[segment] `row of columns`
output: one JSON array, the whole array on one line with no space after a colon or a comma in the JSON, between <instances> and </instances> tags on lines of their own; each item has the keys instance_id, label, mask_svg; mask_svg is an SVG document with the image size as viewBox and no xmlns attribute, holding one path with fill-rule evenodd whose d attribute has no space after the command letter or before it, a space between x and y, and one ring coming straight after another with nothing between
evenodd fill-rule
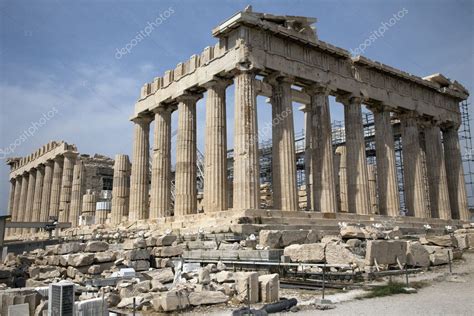
<instances>
[{"instance_id":1,"label":"row of columns","mask_svg":"<svg viewBox=\"0 0 474 316\"><path fill-rule=\"evenodd\" d=\"M342 182L336 181L329 104L330 90L326 87L316 85L305 88L311 103L305 106L307 147L306 152L309 198L313 210L333 213L343 210L359 214L372 214L376 204L381 215L398 216L400 210L394 141L390 109L379 104L368 107L374 112L377 173L375 182L375 170L370 169L372 175L369 180L362 115L362 98L353 96L337 97L344 106L346 143L344 148L337 148L345 168L339 168L339 177L343 177L347 187L340 187ZM440 126L423 123L414 114L402 114L400 118L402 128L405 197L408 215L424 218L434 217L467 219L468 215L459 145L456 128L443 128L443 145ZM171 178L171 113L174 108L162 105L154 111L155 129L152 163L151 194L150 210L148 203L149 130L152 117L148 115L135 118L135 130L129 220L136 220L170 216ZM239 71L234 75L235 98L233 209L259 209L260 188L257 113L255 74L251 71ZM272 180L274 208L286 211L296 211L298 207L296 180L294 129L291 90L291 79L277 74L271 74L264 79L273 88L271 97L273 126L272 133ZM225 90L231 81L218 78L202 86L207 89L206 110L205 178L204 197L206 212L225 211L230 203L227 199L227 170L226 109ZM175 196L174 215L180 216L196 212L196 103L203 95L190 92L176 98L178 113L178 130L176 152Z\"/></svg>"},{"instance_id":2,"label":"row of columns","mask_svg":"<svg viewBox=\"0 0 474 316\"><path fill-rule=\"evenodd\" d=\"M59 222L73 221L73 226L77 225L77 215L83 192L83 177L84 169L82 162L78 161L75 167L77 153L65 153L64 156L58 156L53 160L49 160L44 163L37 166L29 171L10 180L11 181L9 211L12 217L12 222L47 222L50 216L59 217ZM35 232L36 229L13 229L8 233L20 233ZM75 183L75 191L72 189Z\"/></svg>"}]
</instances>

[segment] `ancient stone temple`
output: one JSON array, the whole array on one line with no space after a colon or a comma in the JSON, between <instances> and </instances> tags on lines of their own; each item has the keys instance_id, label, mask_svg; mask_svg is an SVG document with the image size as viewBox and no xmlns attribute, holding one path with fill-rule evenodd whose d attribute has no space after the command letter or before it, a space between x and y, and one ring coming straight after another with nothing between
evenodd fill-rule
<instances>
[{"instance_id":1,"label":"ancient stone temple","mask_svg":"<svg viewBox=\"0 0 474 316\"><path fill-rule=\"evenodd\" d=\"M80 154L75 145L64 142L51 141L26 157L16 158L9 158L7 162L10 166L10 181L11 185L9 205L9 210L12 222L38 222L45 223L55 218L60 222L70 222L73 228L77 226L82 210L82 200L87 190L95 192L99 195L112 191L114 161L107 157L99 155L90 156L86 154ZM30 231L36 231L36 229L12 229L9 233L26 233Z\"/></svg>"},{"instance_id":2,"label":"ancient stone temple","mask_svg":"<svg viewBox=\"0 0 474 316\"><path fill-rule=\"evenodd\" d=\"M401 210L394 151L393 120L399 121L403 146L404 178L404 199L407 215L419 218L469 219L459 140L457 131L460 124L459 103L467 99L469 93L462 85L439 74L421 78L361 56L352 57L349 52L318 39L314 18L261 14L248 10L238 13L215 28L211 33L218 41L216 45L210 46L143 86L131 120L134 124L134 138L131 177L129 221L197 213L196 186L196 103L206 92L205 161L204 213L256 210L260 208L259 141L256 96L262 95L270 98L274 121L272 135L272 182L273 210L298 212L298 196L296 183L293 108L292 102L303 104L306 117L306 165L311 185L306 186L311 210L324 213L339 213L344 206L346 212L364 215L376 213L387 216L398 216ZM344 148L338 149L339 161L344 161L344 180L336 179L334 153L331 141L330 95L344 106L346 140ZM230 186L227 178L226 91L231 85L234 90L234 135L233 178ZM372 111L375 119L376 166L367 166L362 119L362 106ZM178 112L174 206L171 202L171 113ZM151 122L155 123L153 145L148 144ZM151 179L148 168L150 161L152 166ZM233 201L226 200L233 195Z\"/></svg>"}]
</instances>

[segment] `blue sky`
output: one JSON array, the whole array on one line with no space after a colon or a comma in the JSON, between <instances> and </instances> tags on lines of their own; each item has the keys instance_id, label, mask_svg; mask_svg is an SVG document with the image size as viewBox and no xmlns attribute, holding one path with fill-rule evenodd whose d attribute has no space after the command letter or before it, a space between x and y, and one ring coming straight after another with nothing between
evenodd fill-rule
<instances>
[{"instance_id":1,"label":"blue sky","mask_svg":"<svg viewBox=\"0 0 474 316\"><path fill-rule=\"evenodd\" d=\"M81 153L101 153L112 157L118 153L131 154L132 124L128 121L142 84L162 75L165 70L174 69L175 65L216 42L211 33L212 28L249 4L258 12L318 17L316 25L320 39L346 49L355 49L394 14L405 8L408 13L364 51L363 55L419 76L440 72L463 83L470 91L474 91L474 21L474 1L423 0L419 1L297 1L293 0L277 1L123 1L98 0L60 1L45 0L41 1L0 0L0 150L7 148L29 127L50 111L55 114L14 150L13 156L24 156L50 140L64 140L77 145ZM123 47L151 22L171 8L174 12L128 53L117 60L115 51ZM4 165L4 157L0 154L0 214L6 212L8 193L8 167ZM204 107L202 100L198 106L198 147L203 150ZM270 109L263 98L259 98L259 126L270 120ZM233 90L228 88L229 145L232 145L232 112ZM295 130L300 131L303 127L303 116L295 110ZM331 109L333 119L342 119L342 106L336 105Z\"/></svg>"}]
</instances>

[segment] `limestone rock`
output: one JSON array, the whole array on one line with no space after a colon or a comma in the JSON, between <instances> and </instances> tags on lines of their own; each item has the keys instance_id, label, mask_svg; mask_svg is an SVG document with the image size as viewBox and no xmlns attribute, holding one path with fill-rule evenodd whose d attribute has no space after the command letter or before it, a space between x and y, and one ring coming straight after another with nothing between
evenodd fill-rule
<instances>
[{"instance_id":1,"label":"limestone rock","mask_svg":"<svg viewBox=\"0 0 474 316\"><path fill-rule=\"evenodd\" d=\"M112 262L116 260L116 257L114 252L110 251L106 251L104 252L96 252L94 255L94 262L97 263L108 262Z\"/></svg>"},{"instance_id":2,"label":"limestone rock","mask_svg":"<svg viewBox=\"0 0 474 316\"><path fill-rule=\"evenodd\" d=\"M150 267L150 262L147 260L134 260L136 261L129 260L125 260L124 263L126 265L131 268L132 268L136 271L145 271L149 269Z\"/></svg>"},{"instance_id":3,"label":"limestone rock","mask_svg":"<svg viewBox=\"0 0 474 316\"><path fill-rule=\"evenodd\" d=\"M450 235L444 235L440 236L432 235L427 234L425 237L420 238L420 242L423 244L427 244L432 245L447 247L455 247L457 246L457 242L455 238Z\"/></svg>"},{"instance_id":4,"label":"limestone rock","mask_svg":"<svg viewBox=\"0 0 474 316\"><path fill-rule=\"evenodd\" d=\"M469 248L469 243L467 234L455 234L454 236L456 240L457 244L457 247L461 250L463 250Z\"/></svg>"},{"instance_id":5,"label":"limestone rock","mask_svg":"<svg viewBox=\"0 0 474 316\"><path fill-rule=\"evenodd\" d=\"M157 247L153 248L153 255L159 257L174 257L181 256L183 253L183 248L180 246L166 246L162 247Z\"/></svg>"},{"instance_id":6,"label":"limestone rock","mask_svg":"<svg viewBox=\"0 0 474 316\"><path fill-rule=\"evenodd\" d=\"M358 238L366 238L366 234L363 231L361 227L352 225L347 225L349 226L341 227L340 232L340 234L343 239Z\"/></svg>"},{"instance_id":7,"label":"limestone rock","mask_svg":"<svg viewBox=\"0 0 474 316\"><path fill-rule=\"evenodd\" d=\"M321 243L313 243L315 244L292 245L285 247L284 252L284 256L289 256L292 262L300 262L315 263L324 262L325 258L324 249L325 249L325 245Z\"/></svg>"},{"instance_id":8,"label":"limestone rock","mask_svg":"<svg viewBox=\"0 0 474 316\"><path fill-rule=\"evenodd\" d=\"M68 242L70 243L65 243L57 245L57 248L55 252L56 253L60 255L75 253L79 252L83 250L83 248L79 242Z\"/></svg>"},{"instance_id":9,"label":"limestone rock","mask_svg":"<svg viewBox=\"0 0 474 316\"><path fill-rule=\"evenodd\" d=\"M146 249L134 249L132 250L128 250L123 252L123 257L127 260L149 260L150 258L150 252Z\"/></svg>"},{"instance_id":10,"label":"limestone rock","mask_svg":"<svg viewBox=\"0 0 474 316\"><path fill-rule=\"evenodd\" d=\"M198 282L201 284L205 285L209 284L211 280L210 279L210 273L209 269L205 268L200 268L198 272Z\"/></svg>"},{"instance_id":11,"label":"limestone rock","mask_svg":"<svg viewBox=\"0 0 474 316\"><path fill-rule=\"evenodd\" d=\"M282 233L280 243L280 247L285 247L294 244L302 244L306 243L308 232L307 230L283 230Z\"/></svg>"},{"instance_id":12,"label":"limestone rock","mask_svg":"<svg viewBox=\"0 0 474 316\"><path fill-rule=\"evenodd\" d=\"M91 241L87 243L85 248L85 252L101 252L106 251L109 249L109 245L107 242L101 241Z\"/></svg>"},{"instance_id":13,"label":"limestone rock","mask_svg":"<svg viewBox=\"0 0 474 316\"><path fill-rule=\"evenodd\" d=\"M221 271L215 275L216 279L216 280L218 283L231 282L235 281L234 273L229 271Z\"/></svg>"},{"instance_id":14,"label":"limestone rock","mask_svg":"<svg viewBox=\"0 0 474 316\"><path fill-rule=\"evenodd\" d=\"M327 264L331 264L350 265L355 264L361 268L363 268L364 264L364 260L351 252L348 247L343 244L331 243L327 243L325 249L325 257Z\"/></svg>"},{"instance_id":15,"label":"limestone rock","mask_svg":"<svg viewBox=\"0 0 474 316\"><path fill-rule=\"evenodd\" d=\"M430 264L430 255L429 253L423 245L419 242L408 242L407 247L407 264L414 267L428 267Z\"/></svg>"},{"instance_id":16,"label":"limestone rock","mask_svg":"<svg viewBox=\"0 0 474 316\"><path fill-rule=\"evenodd\" d=\"M190 293L188 297L189 299L190 304L194 306L205 305L215 304L226 303L228 300L228 296L221 292L217 291L203 291L199 292L194 292Z\"/></svg>"},{"instance_id":17,"label":"limestone rock","mask_svg":"<svg viewBox=\"0 0 474 316\"><path fill-rule=\"evenodd\" d=\"M158 237L156 240L156 246L170 246L172 245L175 240L176 242L177 236L175 235L165 235Z\"/></svg>"},{"instance_id":18,"label":"limestone rock","mask_svg":"<svg viewBox=\"0 0 474 316\"><path fill-rule=\"evenodd\" d=\"M180 310L187 308L189 305L189 301L188 294L184 291L170 291L161 295L159 303L162 309L166 312ZM156 310L157 302L152 302Z\"/></svg>"},{"instance_id":19,"label":"limestone rock","mask_svg":"<svg viewBox=\"0 0 474 316\"><path fill-rule=\"evenodd\" d=\"M430 261L431 265L438 265L447 264L449 261L449 257L448 251L450 251L451 250L438 246L430 246L424 245L425 248L429 254Z\"/></svg>"},{"instance_id":20,"label":"limestone rock","mask_svg":"<svg viewBox=\"0 0 474 316\"><path fill-rule=\"evenodd\" d=\"M150 271L143 273L152 279L164 284L171 282L174 280L174 274L171 268L167 268L163 269L159 269L151 271Z\"/></svg>"},{"instance_id":21,"label":"limestone rock","mask_svg":"<svg viewBox=\"0 0 474 316\"><path fill-rule=\"evenodd\" d=\"M146 248L146 241L142 238L138 238L136 239L128 239L124 241L123 245L123 249L126 250L130 250L140 248Z\"/></svg>"}]
</instances>

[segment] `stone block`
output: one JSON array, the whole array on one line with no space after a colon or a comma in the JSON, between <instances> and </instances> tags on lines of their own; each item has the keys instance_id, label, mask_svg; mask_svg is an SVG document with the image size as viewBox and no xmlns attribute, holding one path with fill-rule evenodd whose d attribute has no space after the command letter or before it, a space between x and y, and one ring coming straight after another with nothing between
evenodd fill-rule
<instances>
[{"instance_id":1,"label":"stone block","mask_svg":"<svg viewBox=\"0 0 474 316\"><path fill-rule=\"evenodd\" d=\"M175 235L164 235L156 238L156 246L170 246L172 245L175 240L176 242L177 236Z\"/></svg>"},{"instance_id":2,"label":"stone block","mask_svg":"<svg viewBox=\"0 0 474 316\"><path fill-rule=\"evenodd\" d=\"M467 237L468 243L469 248L474 249L474 232L472 233L467 233Z\"/></svg>"},{"instance_id":3,"label":"stone block","mask_svg":"<svg viewBox=\"0 0 474 316\"><path fill-rule=\"evenodd\" d=\"M68 260L68 265L75 267L79 267L91 265L93 263L94 259L94 254L90 253L81 253L77 254L73 254L69 255Z\"/></svg>"},{"instance_id":4,"label":"stone block","mask_svg":"<svg viewBox=\"0 0 474 316\"><path fill-rule=\"evenodd\" d=\"M302 244L306 243L307 238L308 234L308 230L283 230L281 233L280 247L285 247L294 244Z\"/></svg>"},{"instance_id":5,"label":"stone block","mask_svg":"<svg viewBox=\"0 0 474 316\"><path fill-rule=\"evenodd\" d=\"M443 236L429 235L429 234L424 237L420 237L420 242L423 244L433 245L447 247L455 247L457 246L457 242L456 238L450 235L441 235Z\"/></svg>"},{"instance_id":6,"label":"stone block","mask_svg":"<svg viewBox=\"0 0 474 316\"><path fill-rule=\"evenodd\" d=\"M180 246L166 246L162 247L157 247L153 248L153 255L157 257L174 257L181 256L183 253L183 248Z\"/></svg>"},{"instance_id":7,"label":"stone block","mask_svg":"<svg viewBox=\"0 0 474 316\"><path fill-rule=\"evenodd\" d=\"M189 299L190 304L194 306L216 304L225 303L229 300L228 296L223 293L219 291L210 291L202 290L204 291L190 293L188 297Z\"/></svg>"},{"instance_id":8,"label":"stone block","mask_svg":"<svg viewBox=\"0 0 474 316\"><path fill-rule=\"evenodd\" d=\"M127 260L149 260L150 258L150 251L149 251L146 249L135 249L131 250L128 250L123 252L123 257Z\"/></svg>"},{"instance_id":9,"label":"stone block","mask_svg":"<svg viewBox=\"0 0 474 316\"><path fill-rule=\"evenodd\" d=\"M83 248L79 242L68 242L70 243L65 243L57 245L57 248L55 252L56 253L60 255L75 253L83 251L84 248Z\"/></svg>"},{"instance_id":10,"label":"stone block","mask_svg":"<svg viewBox=\"0 0 474 316\"><path fill-rule=\"evenodd\" d=\"M211 280L210 279L210 273L209 269L205 268L202 268L198 270L198 282L201 284L205 285L209 284Z\"/></svg>"},{"instance_id":11,"label":"stone block","mask_svg":"<svg viewBox=\"0 0 474 316\"><path fill-rule=\"evenodd\" d=\"M395 240L367 240L366 261L365 259L367 265L374 265L374 260L375 258L378 264L397 264L397 258L402 265L406 262L407 245L407 241Z\"/></svg>"},{"instance_id":12,"label":"stone block","mask_svg":"<svg viewBox=\"0 0 474 316\"><path fill-rule=\"evenodd\" d=\"M146 248L146 242L143 238L139 238L137 239L128 239L124 241L123 245L123 249L126 250L130 250L140 248Z\"/></svg>"},{"instance_id":13,"label":"stone block","mask_svg":"<svg viewBox=\"0 0 474 316\"><path fill-rule=\"evenodd\" d=\"M237 298L240 302L244 302L252 304L257 303L259 299L259 291L258 272L240 272L235 274Z\"/></svg>"},{"instance_id":14,"label":"stone block","mask_svg":"<svg viewBox=\"0 0 474 316\"><path fill-rule=\"evenodd\" d=\"M469 243L467 234L455 234L454 236L456 240L457 244L457 247L461 250L463 250L469 248Z\"/></svg>"},{"instance_id":15,"label":"stone block","mask_svg":"<svg viewBox=\"0 0 474 316\"><path fill-rule=\"evenodd\" d=\"M279 274L271 274L269 275L262 275L258 277L259 285L259 301L266 303L271 303L279 301Z\"/></svg>"},{"instance_id":16,"label":"stone block","mask_svg":"<svg viewBox=\"0 0 474 316\"><path fill-rule=\"evenodd\" d=\"M219 283L230 282L234 282L235 280L234 273L229 271L222 271L215 274L216 281Z\"/></svg>"},{"instance_id":17,"label":"stone block","mask_svg":"<svg viewBox=\"0 0 474 316\"><path fill-rule=\"evenodd\" d=\"M109 245L107 242L101 241L90 241L86 244L85 251L86 252L101 252L106 251L109 249Z\"/></svg>"},{"instance_id":18,"label":"stone block","mask_svg":"<svg viewBox=\"0 0 474 316\"><path fill-rule=\"evenodd\" d=\"M407 243L407 264L413 267L428 267L430 264L430 255L429 253L423 245L419 242L412 242L412 241Z\"/></svg>"},{"instance_id":19,"label":"stone block","mask_svg":"<svg viewBox=\"0 0 474 316\"><path fill-rule=\"evenodd\" d=\"M147 271L150 267L150 262L147 260L137 260L133 261L129 260L125 260L124 263L126 265L131 268L132 268L136 271Z\"/></svg>"},{"instance_id":20,"label":"stone block","mask_svg":"<svg viewBox=\"0 0 474 316\"><path fill-rule=\"evenodd\" d=\"M160 304L162 310L166 312L181 310L187 308L189 305L189 300L188 295L186 292L182 291L170 291L161 295ZM155 306L155 303L152 304Z\"/></svg>"},{"instance_id":21,"label":"stone block","mask_svg":"<svg viewBox=\"0 0 474 316\"><path fill-rule=\"evenodd\" d=\"M325 259L327 264L344 265L356 265L362 269L364 266L364 259L355 255L356 254L352 253L346 245L332 242L333 243L327 243L325 249Z\"/></svg>"},{"instance_id":22,"label":"stone block","mask_svg":"<svg viewBox=\"0 0 474 316\"><path fill-rule=\"evenodd\" d=\"M344 239L358 238L362 238L362 239L366 238L366 234L364 232L361 227L358 226L348 225L349 226L341 227L340 232L341 237Z\"/></svg>"},{"instance_id":23,"label":"stone block","mask_svg":"<svg viewBox=\"0 0 474 316\"><path fill-rule=\"evenodd\" d=\"M116 260L116 256L114 252L110 251L106 251L104 252L98 252L94 253L94 262L97 263L108 262L112 262Z\"/></svg>"},{"instance_id":24,"label":"stone block","mask_svg":"<svg viewBox=\"0 0 474 316\"><path fill-rule=\"evenodd\" d=\"M321 243L316 243L312 244L292 245L285 247L284 251L284 255L290 257L292 262L298 262L317 263L324 262L325 258L325 245Z\"/></svg>"},{"instance_id":25,"label":"stone block","mask_svg":"<svg viewBox=\"0 0 474 316\"><path fill-rule=\"evenodd\" d=\"M281 231L275 230L263 230L259 232L259 244L263 247L267 247L271 249L276 249L280 248L281 237L282 235Z\"/></svg>"},{"instance_id":26,"label":"stone block","mask_svg":"<svg viewBox=\"0 0 474 316\"><path fill-rule=\"evenodd\" d=\"M161 283L164 284L171 282L174 280L174 274L172 269L170 268L166 268L162 269L159 269L142 273L146 275L151 279L156 280Z\"/></svg>"}]
</instances>

